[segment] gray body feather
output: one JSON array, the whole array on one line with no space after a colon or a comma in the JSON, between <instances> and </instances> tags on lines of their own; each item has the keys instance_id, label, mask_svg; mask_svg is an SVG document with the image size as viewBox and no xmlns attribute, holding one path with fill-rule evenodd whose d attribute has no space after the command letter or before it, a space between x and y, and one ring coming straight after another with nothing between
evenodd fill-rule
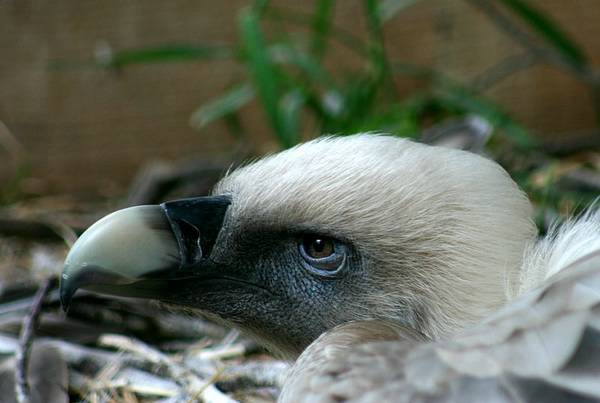
<instances>
[{"instance_id":1,"label":"gray body feather","mask_svg":"<svg viewBox=\"0 0 600 403\"><path fill-rule=\"evenodd\" d=\"M596 252L572 264L541 287L529 291L491 316L478 326L448 341L440 342L419 342L400 328L397 334L381 332L378 323L359 322L343 325L321 336L300 357L292 371L281 395L280 402L541 402L600 402L600 252ZM360 334L364 334L348 342L350 334ZM372 341L383 337L388 341Z\"/></svg>"},{"instance_id":2,"label":"gray body feather","mask_svg":"<svg viewBox=\"0 0 600 403\"><path fill-rule=\"evenodd\" d=\"M305 350L291 371L281 396L280 402L583 402L600 401L600 211L593 210L560 226L554 226L544 238L538 240L532 233L527 233L526 217L530 214L528 203L521 204L523 195L508 186L499 185L500 172L481 164L482 160L463 153L462 175L469 165L480 167L480 189L469 189L490 195L497 194L502 205L514 214L502 224L487 226L488 235L481 236L479 224L495 219L478 216L480 223L452 234L466 251L477 235L489 261L506 256L505 267L489 265L485 271L488 280L495 274L504 272L506 304L472 328L462 325L465 330L452 337L442 331L442 341L425 341L410 328L395 326L375 320L343 324L324 334ZM452 187L452 179L430 174L428 180L442 190ZM452 265L452 271L466 273L465 267L477 265L477 261L464 255L464 261ZM482 307L494 300L494 292L484 288L485 294L477 294ZM506 243L502 239L512 226L515 230L513 238L519 245ZM434 153L436 158L452 151L431 148L417 151ZM455 290L461 283L447 279L447 290ZM471 290L481 286L485 280L473 281ZM425 187L409 190L415 192L427 191ZM510 258L519 250L520 259ZM504 305L495 299L496 307ZM496 278L496 291L501 289ZM424 331L428 339L432 334ZM498 218L505 212L499 211Z\"/></svg>"}]
</instances>

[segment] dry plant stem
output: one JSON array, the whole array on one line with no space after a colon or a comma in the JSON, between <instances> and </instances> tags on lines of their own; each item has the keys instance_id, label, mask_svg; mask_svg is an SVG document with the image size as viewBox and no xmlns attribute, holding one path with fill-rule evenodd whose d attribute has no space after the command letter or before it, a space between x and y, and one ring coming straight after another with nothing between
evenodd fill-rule
<instances>
[{"instance_id":1,"label":"dry plant stem","mask_svg":"<svg viewBox=\"0 0 600 403\"><path fill-rule=\"evenodd\" d=\"M215 391L219 391L214 387L214 384L222 374L223 370L221 367L213 375L209 377L201 387L188 399L188 403L192 403L196 402L201 395L210 388L212 387L212 390L208 391L208 396L213 395ZM210 397L208 398L214 399L214 397Z\"/></svg>"},{"instance_id":2,"label":"dry plant stem","mask_svg":"<svg viewBox=\"0 0 600 403\"><path fill-rule=\"evenodd\" d=\"M63 241L63 236L57 232L56 228L46 222L27 219L22 219L9 217L7 212L2 212L0 215L0 234L7 236L13 236L38 240L55 242L58 241Z\"/></svg>"},{"instance_id":3,"label":"dry plant stem","mask_svg":"<svg viewBox=\"0 0 600 403\"><path fill-rule=\"evenodd\" d=\"M466 0L487 15L498 27L541 60L571 73L576 77L590 85L597 86L600 82L600 74L589 67L576 67L558 52L551 48L538 45L536 38L521 28L508 17L498 10L496 6L490 0Z\"/></svg>"},{"instance_id":4,"label":"dry plant stem","mask_svg":"<svg viewBox=\"0 0 600 403\"><path fill-rule=\"evenodd\" d=\"M47 279L37 291L30 313L24 319L19 339L19 346L16 352L15 387L16 396L18 403L28 403L31 401L30 390L27 377L27 372L30 355L30 351L41 311L43 301L50 288L51 283L51 279Z\"/></svg>"},{"instance_id":5,"label":"dry plant stem","mask_svg":"<svg viewBox=\"0 0 600 403\"><path fill-rule=\"evenodd\" d=\"M499 11L492 1L486 0L466 0L479 9L485 14L502 30L518 42L538 59L571 74L576 78L590 86L593 98L593 104L597 117L598 122L600 122L600 72L589 66L584 64L574 64L559 52L550 47L538 45L536 38L521 28L505 15Z\"/></svg>"},{"instance_id":6,"label":"dry plant stem","mask_svg":"<svg viewBox=\"0 0 600 403\"><path fill-rule=\"evenodd\" d=\"M0 210L0 234L7 236L31 239L36 241L53 242L63 242L67 247L71 247L76 240L78 235L82 233L85 228L72 228L65 223L57 219L45 218L17 218L11 217L10 211L4 210Z\"/></svg>"},{"instance_id":7,"label":"dry plant stem","mask_svg":"<svg viewBox=\"0 0 600 403\"><path fill-rule=\"evenodd\" d=\"M218 380L218 386L227 391L241 389L251 387L255 388L264 387L282 387L286 374L290 367L289 362L279 361L269 361L265 362L251 362L233 366L226 368Z\"/></svg>"},{"instance_id":8,"label":"dry plant stem","mask_svg":"<svg viewBox=\"0 0 600 403\"><path fill-rule=\"evenodd\" d=\"M220 179L227 170L228 164L224 162L200 160L189 160L174 164L169 164L161 162L152 163L141 170L137 175L131 187L125 203L126 207L142 204L151 204L156 203L164 199L171 191L196 182L200 189L194 190L200 194L208 194L213 185Z\"/></svg>"},{"instance_id":9,"label":"dry plant stem","mask_svg":"<svg viewBox=\"0 0 600 403\"><path fill-rule=\"evenodd\" d=\"M124 336L112 334L102 336L99 340L99 344L101 345L114 347L140 356L155 364L164 365L168 370L172 378L186 390L190 396L196 397L197 393L205 403L235 403L236 401L230 398L216 388L212 382L216 381L217 376L208 382L201 379L197 376L188 368L172 359L167 355L152 347L138 340Z\"/></svg>"},{"instance_id":10,"label":"dry plant stem","mask_svg":"<svg viewBox=\"0 0 600 403\"><path fill-rule=\"evenodd\" d=\"M138 399L136 397L134 393L126 389L122 391L123 401L126 403L138 403Z\"/></svg>"},{"instance_id":11,"label":"dry plant stem","mask_svg":"<svg viewBox=\"0 0 600 403\"><path fill-rule=\"evenodd\" d=\"M246 346L242 343L236 343L234 344L226 345L219 347L215 349L206 349L205 351L201 351L196 355L198 359L212 361L238 357L243 356L247 351Z\"/></svg>"},{"instance_id":12,"label":"dry plant stem","mask_svg":"<svg viewBox=\"0 0 600 403\"><path fill-rule=\"evenodd\" d=\"M588 151L595 148L600 148L600 130L596 129L591 130L571 132L569 135L561 136L552 136L543 143L543 150L547 153L557 156L562 156L575 153L582 151Z\"/></svg>"},{"instance_id":13,"label":"dry plant stem","mask_svg":"<svg viewBox=\"0 0 600 403\"><path fill-rule=\"evenodd\" d=\"M535 65L539 62L539 58L530 52L525 52L506 57L496 64L474 78L471 82L471 87L480 92L485 91L517 72L525 70Z\"/></svg>"},{"instance_id":14,"label":"dry plant stem","mask_svg":"<svg viewBox=\"0 0 600 403\"><path fill-rule=\"evenodd\" d=\"M4 122L0 121L0 148L2 148L12 155L14 159L19 159L24 153L24 149L15 136L9 129Z\"/></svg>"},{"instance_id":15,"label":"dry plant stem","mask_svg":"<svg viewBox=\"0 0 600 403\"><path fill-rule=\"evenodd\" d=\"M108 334L100 337L99 342L100 345L117 348L121 350L135 354L155 364L164 365L169 368L170 372L176 377L183 375L182 370L179 365L172 360L165 354L158 350L140 341L129 337L113 334Z\"/></svg>"}]
</instances>

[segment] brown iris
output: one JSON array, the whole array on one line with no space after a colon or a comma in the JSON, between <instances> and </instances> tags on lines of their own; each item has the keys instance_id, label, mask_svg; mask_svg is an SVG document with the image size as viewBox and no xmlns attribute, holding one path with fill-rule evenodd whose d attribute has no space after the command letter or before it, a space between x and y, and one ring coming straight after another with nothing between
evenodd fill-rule
<instances>
[{"instance_id":1,"label":"brown iris","mask_svg":"<svg viewBox=\"0 0 600 403\"><path fill-rule=\"evenodd\" d=\"M346 245L334 239L319 235L313 234L311 235L305 235L298 244L300 254L303 259L303 264L306 269L313 274L323 277L329 277L338 276L341 269L344 265L347 252Z\"/></svg>"},{"instance_id":2,"label":"brown iris","mask_svg":"<svg viewBox=\"0 0 600 403\"><path fill-rule=\"evenodd\" d=\"M335 247L333 241L329 238L313 236L308 236L303 240L303 245L305 253L310 257L314 259L321 259L326 258L332 255L335 251Z\"/></svg>"}]
</instances>

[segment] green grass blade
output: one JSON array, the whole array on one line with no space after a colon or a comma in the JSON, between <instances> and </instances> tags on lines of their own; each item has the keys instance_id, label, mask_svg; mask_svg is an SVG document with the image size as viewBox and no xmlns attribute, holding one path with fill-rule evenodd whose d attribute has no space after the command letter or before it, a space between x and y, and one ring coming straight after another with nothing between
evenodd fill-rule
<instances>
[{"instance_id":1,"label":"green grass blade","mask_svg":"<svg viewBox=\"0 0 600 403\"><path fill-rule=\"evenodd\" d=\"M539 146L538 141L522 126L514 120L498 106L478 95L468 88L441 74L437 71L408 64L396 63L392 66L394 74L405 75L421 79L431 84L433 94L421 95L417 94L412 97L414 104L418 109L428 104L427 99L431 100L431 95L438 104L449 113L456 114L472 113L483 117L494 126L500 129L522 150L531 150Z\"/></svg>"},{"instance_id":2,"label":"green grass blade","mask_svg":"<svg viewBox=\"0 0 600 403\"><path fill-rule=\"evenodd\" d=\"M233 51L229 46L221 45L165 45L163 46L151 47L117 52L108 59L107 67L120 68L133 64L139 64L199 60L209 60L229 58L233 56Z\"/></svg>"},{"instance_id":3,"label":"green grass blade","mask_svg":"<svg viewBox=\"0 0 600 403\"><path fill-rule=\"evenodd\" d=\"M392 104L388 106L382 106L382 108L366 116L354 127L350 129L353 132L384 132L395 136L415 138L419 134L418 119L418 115L412 110L401 104Z\"/></svg>"},{"instance_id":4,"label":"green grass blade","mask_svg":"<svg viewBox=\"0 0 600 403\"><path fill-rule=\"evenodd\" d=\"M333 0L317 0L315 13L312 20L311 41L311 51L318 59L322 56L326 48L328 36L331 29L333 12L335 3Z\"/></svg>"},{"instance_id":5,"label":"green grass blade","mask_svg":"<svg viewBox=\"0 0 600 403\"><path fill-rule=\"evenodd\" d=\"M264 18L274 22L285 22L285 23L309 29L312 29L313 23L313 16L311 15L298 12L290 12L288 9L280 7L270 6L267 12L264 13ZM358 56L363 57L368 54L367 48L359 36L348 30L342 28L332 23L329 35L331 39L336 41L340 44L353 52Z\"/></svg>"},{"instance_id":6,"label":"green grass blade","mask_svg":"<svg viewBox=\"0 0 600 403\"><path fill-rule=\"evenodd\" d=\"M504 5L523 20L530 27L541 36L544 40L550 44L568 60L577 67L583 67L586 63L586 58L583 52L568 36L563 30L548 17L538 10L531 6L525 0L500 0Z\"/></svg>"},{"instance_id":7,"label":"green grass blade","mask_svg":"<svg viewBox=\"0 0 600 403\"><path fill-rule=\"evenodd\" d=\"M386 63L383 40L383 36L379 14L378 2L375 0L365 0L364 5L365 13L369 35L369 46L370 62L374 71L374 76L378 78L383 76L386 68Z\"/></svg>"},{"instance_id":8,"label":"green grass blade","mask_svg":"<svg viewBox=\"0 0 600 403\"><path fill-rule=\"evenodd\" d=\"M233 88L211 101L200 106L190 117L190 125L195 128L202 128L214 121L236 112L241 108L252 100L254 96L254 92L252 88L248 83L244 83Z\"/></svg>"},{"instance_id":9,"label":"green grass blade","mask_svg":"<svg viewBox=\"0 0 600 403\"><path fill-rule=\"evenodd\" d=\"M305 100L301 90L297 89L296 88L282 97L280 107L282 124L284 128L283 132L286 136L286 144L294 145L298 143L300 139L299 132L300 132L299 119L299 115Z\"/></svg>"},{"instance_id":10,"label":"green grass blade","mask_svg":"<svg viewBox=\"0 0 600 403\"><path fill-rule=\"evenodd\" d=\"M252 10L251 12L253 12L258 18L262 17L267 10L271 7L270 0L255 0L251 6Z\"/></svg>"},{"instance_id":11,"label":"green grass blade","mask_svg":"<svg viewBox=\"0 0 600 403\"><path fill-rule=\"evenodd\" d=\"M463 87L456 85L443 84L439 85L434 89L434 95L439 102L448 109L452 109L466 113L472 113L480 116L484 118L493 126L500 129L522 150L529 150L533 149L538 145L538 141L530 135L526 129L514 120L505 112L501 108L486 100L480 97Z\"/></svg>"},{"instance_id":12,"label":"green grass blade","mask_svg":"<svg viewBox=\"0 0 600 403\"><path fill-rule=\"evenodd\" d=\"M269 55L268 48L259 25L259 19L255 12L251 9L244 9L241 14L239 20L240 34L243 47L244 56L246 60L247 68L253 81L254 87L259 100L267 116L268 121L272 129L282 146L287 148L293 145L289 141L288 136L282 123L279 108L279 102L281 97L282 87L282 82L281 73L273 63Z\"/></svg>"},{"instance_id":13,"label":"green grass blade","mask_svg":"<svg viewBox=\"0 0 600 403\"><path fill-rule=\"evenodd\" d=\"M331 85L335 82L321 63L310 54L299 50L291 44L287 43L280 43L269 46L269 51L271 59L274 63L288 66L292 66L296 68L298 72L304 76L306 80L313 84L320 84Z\"/></svg>"},{"instance_id":14,"label":"green grass blade","mask_svg":"<svg viewBox=\"0 0 600 403\"><path fill-rule=\"evenodd\" d=\"M364 0L364 6L369 36L368 45L371 70L371 75L373 90L371 91L372 97L371 102L375 102L380 94L386 97L393 102L398 102L398 94L392 76L390 69L390 64L385 51L383 30L379 10L379 2L375 0Z\"/></svg>"}]
</instances>

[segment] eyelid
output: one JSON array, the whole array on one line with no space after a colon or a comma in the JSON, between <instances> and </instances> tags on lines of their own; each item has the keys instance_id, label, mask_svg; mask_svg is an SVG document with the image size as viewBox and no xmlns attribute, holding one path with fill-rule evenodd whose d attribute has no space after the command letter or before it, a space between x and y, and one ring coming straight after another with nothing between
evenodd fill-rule
<instances>
[{"instance_id":1,"label":"eyelid","mask_svg":"<svg viewBox=\"0 0 600 403\"><path fill-rule=\"evenodd\" d=\"M302 263L304 266L310 273L315 274L321 277L337 277L342 268L344 267L347 255L347 249L346 245L337 241L332 239L334 246L334 253L329 256L321 258L314 258L308 255L304 248L304 243L301 239L298 245L299 251L303 259ZM331 263L333 267L322 267Z\"/></svg>"},{"instance_id":2,"label":"eyelid","mask_svg":"<svg viewBox=\"0 0 600 403\"><path fill-rule=\"evenodd\" d=\"M309 255L308 254L305 249L303 242L300 246L300 251L303 257L307 260L309 260L316 263L325 263L329 261L333 261L339 259L338 256L338 252L337 247L334 242L334 252L330 255L325 257L319 258L315 258Z\"/></svg>"}]
</instances>

